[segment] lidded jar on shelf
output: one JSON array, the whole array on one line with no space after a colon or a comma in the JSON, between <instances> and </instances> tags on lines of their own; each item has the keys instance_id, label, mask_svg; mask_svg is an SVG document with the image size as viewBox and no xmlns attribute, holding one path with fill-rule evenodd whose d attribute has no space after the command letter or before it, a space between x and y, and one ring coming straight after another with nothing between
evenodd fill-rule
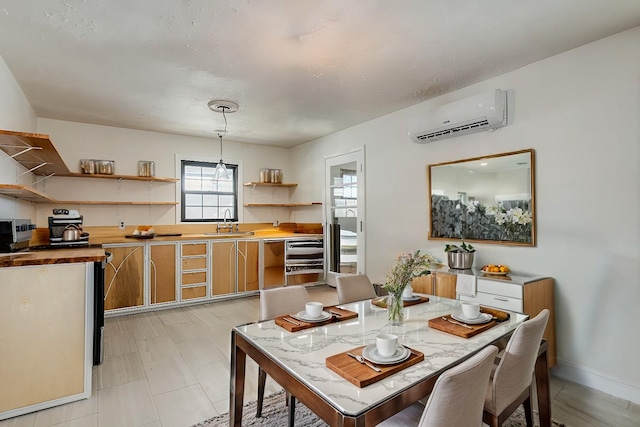
<instances>
[{"instance_id":1,"label":"lidded jar on shelf","mask_svg":"<svg viewBox=\"0 0 640 427\"><path fill-rule=\"evenodd\" d=\"M268 168L261 168L259 172L260 180L261 183L268 183L272 182L271 180L271 176L270 169Z\"/></svg>"},{"instance_id":2,"label":"lidded jar on shelf","mask_svg":"<svg viewBox=\"0 0 640 427\"><path fill-rule=\"evenodd\" d=\"M147 177L155 176L155 162L153 161L138 161L138 176L142 176Z\"/></svg>"},{"instance_id":3,"label":"lidded jar on shelf","mask_svg":"<svg viewBox=\"0 0 640 427\"><path fill-rule=\"evenodd\" d=\"M274 183L282 183L282 170L280 169L271 169L270 172L271 182Z\"/></svg>"}]
</instances>

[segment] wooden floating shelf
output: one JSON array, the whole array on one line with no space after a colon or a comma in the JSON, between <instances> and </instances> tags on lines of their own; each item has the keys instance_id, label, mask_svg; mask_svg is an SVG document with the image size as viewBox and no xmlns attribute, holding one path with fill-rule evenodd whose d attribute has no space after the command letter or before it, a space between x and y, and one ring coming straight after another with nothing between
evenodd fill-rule
<instances>
[{"instance_id":1,"label":"wooden floating shelf","mask_svg":"<svg viewBox=\"0 0 640 427\"><path fill-rule=\"evenodd\" d=\"M146 206L161 205L177 205L177 202L159 201L148 201L150 202L137 201L62 201L54 199L39 191L25 185L13 184L0 184L0 195L18 198L24 200L37 203L76 205L142 205Z\"/></svg>"},{"instance_id":2,"label":"wooden floating shelf","mask_svg":"<svg viewBox=\"0 0 640 427\"><path fill-rule=\"evenodd\" d=\"M65 177L86 178L91 178L114 179L132 180L139 181L162 182L176 182L180 180L176 178L166 178L151 176L120 175L110 174L112 175L100 174L92 174L72 173L64 175L57 175Z\"/></svg>"},{"instance_id":3,"label":"wooden floating shelf","mask_svg":"<svg viewBox=\"0 0 640 427\"><path fill-rule=\"evenodd\" d=\"M299 184L295 183L273 183L253 182L244 183L244 186L254 186L252 187L259 186L282 187L295 187Z\"/></svg>"},{"instance_id":4,"label":"wooden floating shelf","mask_svg":"<svg viewBox=\"0 0 640 427\"><path fill-rule=\"evenodd\" d=\"M322 205L322 202L309 202L305 203L250 203L244 204L244 207L300 207L311 206Z\"/></svg>"},{"instance_id":5,"label":"wooden floating shelf","mask_svg":"<svg viewBox=\"0 0 640 427\"><path fill-rule=\"evenodd\" d=\"M74 205L131 205L152 206L173 205L177 205L177 202L151 201L147 202L131 201L55 201L56 204Z\"/></svg>"},{"instance_id":6,"label":"wooden floating shelf","mask_svg":"<svg viewBox=\"0 0 640 427\"><path fill-rule=\"evenodd\" d=\"M48 135L40 134L0 130L0 149L10 156L15 156L14 159L28 170L43 164L32 172L37 175L68 175L70 172L53 145ZM34 149L18 154L19 153L30 147Z\"/></svg>"},{"instance_id":7,"label":"wooden floating shelf","mask_svg":"<svg viewBox=\"0 0 640 427\"><path fill-rule=\"evenodd\" d=\"M28 201L39 203L56 203L56 201L45 194L38 191L30 187L24 185L12 184L0 184L0 194L6 196L13 197Z\"/></svg>"}]
</instances>

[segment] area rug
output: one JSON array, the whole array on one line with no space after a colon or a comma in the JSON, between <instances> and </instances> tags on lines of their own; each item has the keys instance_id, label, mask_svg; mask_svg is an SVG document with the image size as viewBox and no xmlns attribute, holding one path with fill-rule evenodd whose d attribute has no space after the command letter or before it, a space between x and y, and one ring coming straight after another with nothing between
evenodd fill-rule
<instances>
[{"instance_id":1,"label":"area rug","mask_svg":"<svg viewBox=\"0 0 640 427\"><path fill-rule=\"evenodd\" d=\"M254 401L244 405L243 412L242 426L282 427L288 425L288 412L285 403L284 391L265 397L264 401L262 418L255 418L256 408L256 402ZM297 401L295 412L295 426L306 427L326 427L329 426L301 403ZM229 414L227 413L201 422L191 427L227 427L229 424ZM526 426L526 423L522 406L503 424L503 427L517 427ZM539 427L537 412L534 415L534 426ZM566 426L553 420L552 425L555 427L561 427Z\"/></svg>"}]
</instances>

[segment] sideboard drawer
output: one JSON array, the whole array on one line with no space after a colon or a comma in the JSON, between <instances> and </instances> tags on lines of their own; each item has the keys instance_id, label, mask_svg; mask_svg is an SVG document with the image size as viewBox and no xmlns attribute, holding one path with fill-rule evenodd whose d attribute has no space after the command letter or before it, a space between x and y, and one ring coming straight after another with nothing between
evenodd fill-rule
<instances>
[{"instance_id":1,"label":"sideboard drawer","mask_svg":"<svg viewBox=\"0 0 640 427\"><path fill-rule=\"evenodd\" d=\"M519 284L506 281L488 280L479 278L477 281L477 291L481 293L487 293L521 299L523 298L523 286Z\"/></svg>"},{"instance_id":2,"label":"sideboard drawer","mask_svg":"<svg viewBox=\"0 0 640 427\"><path fill-rule=\"evenodd\" d=\"M506 296L478 292L475 297L464 295L459 295L460 300L475 302L483 305L506 310L518 312L523 312L523 306L522 299L514 298Z\"/></svg>"}]
</instances>

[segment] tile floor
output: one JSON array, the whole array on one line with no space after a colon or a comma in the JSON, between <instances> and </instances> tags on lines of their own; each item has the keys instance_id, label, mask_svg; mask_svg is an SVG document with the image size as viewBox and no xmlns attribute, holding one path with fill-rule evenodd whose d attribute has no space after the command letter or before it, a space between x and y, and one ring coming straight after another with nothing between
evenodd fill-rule
<instances>
[{"instance_id":1,"label":"tile floor","mask_svg":"<svg viewBox=\"0 0 640 427\"><path fill-rule=\"evenodd\" d=\"M230 329L236 325L259 320L259 301L258 296L193 306L106 319L104 363L93 369L93 393L91 398L0 422L1 427L186 427L203 420L228 411ZM592 426L640 426L640 405L635 404L552 376L552 417L573 427ZM337 303L337 296L334 289L327 286L308 287L311 297L328 305ZM256 399L257 366L248 359L245 402ZM278 391L279 387L270 378L267 382L267 394Z\"/></svg>"}]
</instances>

